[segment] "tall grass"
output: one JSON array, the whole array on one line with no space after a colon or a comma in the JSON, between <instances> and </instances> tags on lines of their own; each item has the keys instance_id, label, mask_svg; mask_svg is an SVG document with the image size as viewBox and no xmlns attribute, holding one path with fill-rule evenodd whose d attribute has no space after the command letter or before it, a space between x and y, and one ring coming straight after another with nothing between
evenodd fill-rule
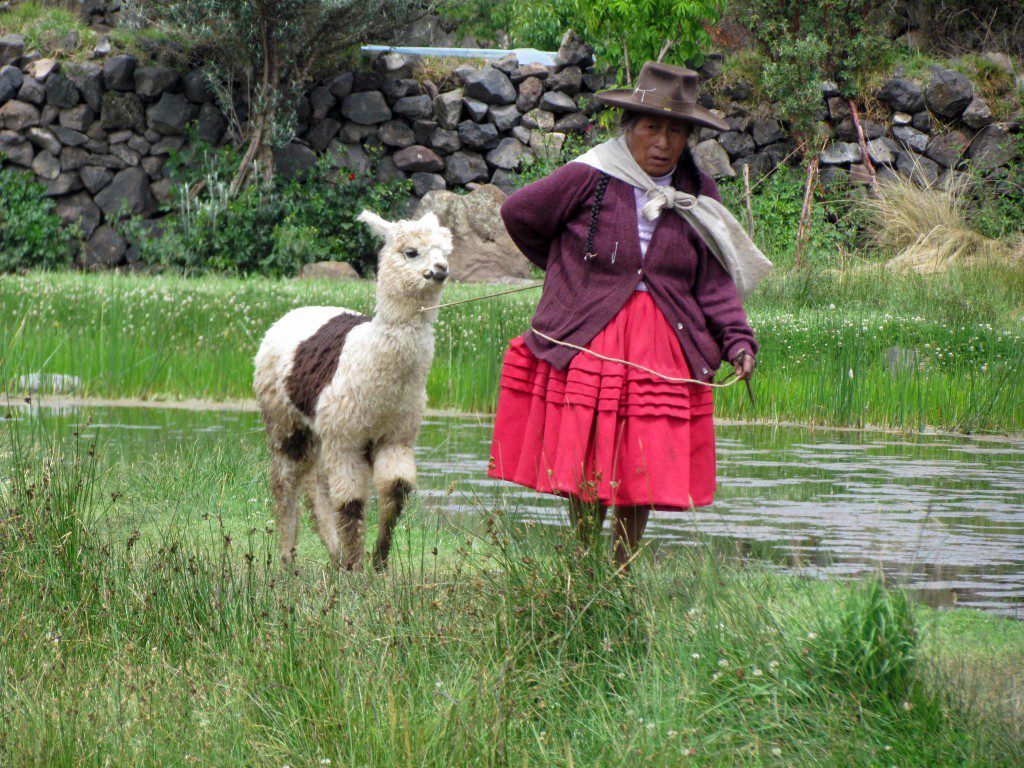
<instances>
[{"instance_id":1,"label":"tall grass","mask_svg":"<svg viewBox=\"0 0 1024 768\"><path fill-rule=\"evenodd\" d=\"M923 661L929 654L902 595L874 584L851 588L808 583L754 569L736 569L701 548L651 566L643 557L630 577L616 575L604 554L580 549L567 531L534 525L498 510L480 527L443 526L413 507L388 576L342 575L326 570L322 561L305 559L295 576L277 570L273 536L260 529L232 538L211 518L207 534L106 534L91 519L89 495L96 469L89 452L25 435L17 440L4 431L4 449L12 448L20 481L5 472L0 519L16 521L15 536L41 542L51 533L46 511L64 504L82 533L82 558L48 562L24 546L0 548L0 758L8 765L440 765L789 765L1012 766L1024 756L994 711L984 716L951 698ZM64 590L66 569L76 573L87 589ZM87 491L68 506L67 487Z\"/></svg>"},{"instance_id":2,"label":"tall grass","mask_svg":"<svg viewBox=\"0 0 1024 768\"><path fill-rule=\"evenodd\" d=\"M725 417L852 425L875 424L911 429L929 426L967 430L1019 430L1024 426L1023 325L1024 270L993 266L929 276L897 275L878 269L778 271L747 304L762 349L756 382L757 406L751 408L740 387L718 393L717 413ZM372 285L208 278L194 280L113 275L35 274L0 278L0 331L7 340L4 389L18 391L20 378L39 372L80 376L80 394L117 397L238 399L251 397L252 359L264 330L288 309L307 304L340 304L364 311L372 311ZM525 292L441 310L434 367L427 383L432 407L488 412L495 407L501 361L509 340L527 330L538 293ZM494 287L454 285L445 289L446 301L494 292Z\"/></svg>"}]
</instances>

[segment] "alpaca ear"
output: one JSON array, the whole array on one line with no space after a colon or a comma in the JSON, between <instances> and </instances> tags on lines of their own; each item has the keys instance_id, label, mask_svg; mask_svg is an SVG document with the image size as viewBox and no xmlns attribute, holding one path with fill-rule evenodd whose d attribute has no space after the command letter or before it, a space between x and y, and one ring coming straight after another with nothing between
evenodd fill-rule
<instances>
[{"instance_id":1,"label":"alpaca ear","mask_svg":"<svg viewBox=\"0 0 1024 768\"><path fill-rule=\"evenodd\" d=\"M419 221L421 223L433 228L436 228L440 227L439 219L434 211L429 211L423 215Z\"/></svg>"},{"instance_id":2,"label":"alpaca ear","mask_svg":"<svg viewBox=\"0 0 1024 768\"><path fill-rule=\"evenodd\" d=\"M395 224L387 221L368 209L364 209L356 219L364 223L377 235L385 240L394 230Z\"/></svg>"}]
</instances>

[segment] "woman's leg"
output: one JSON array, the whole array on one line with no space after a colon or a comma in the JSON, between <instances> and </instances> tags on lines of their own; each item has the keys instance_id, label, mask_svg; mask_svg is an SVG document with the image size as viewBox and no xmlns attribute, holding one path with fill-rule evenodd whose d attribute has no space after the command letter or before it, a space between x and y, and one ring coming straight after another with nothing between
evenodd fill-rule
<instances>
[{"instance_id":1,"label":"woman's leg","mask_svg":"<svg viewBox=\"0 0 1024 768\"><path fill-rule=\"evenodd\" d=\"M607 513L607 506L598 502L585 501L577 496L569 496L569 515L570 521L576 530L582 544L586 547L592 546L599 536Z\"/></svg>"},{"instance_id":2,"label":"woman's leg","mask_svg":"<svg viewBox=\"0 0 1024 768\"><path fill-rule=\"evenodd\" d=\"M650 508L646 506L616 506L612 524L612 536L614 557L617 565L624 570L628 570L630 560L635 554L649 518Z\"/></svg>"}]
</instances>

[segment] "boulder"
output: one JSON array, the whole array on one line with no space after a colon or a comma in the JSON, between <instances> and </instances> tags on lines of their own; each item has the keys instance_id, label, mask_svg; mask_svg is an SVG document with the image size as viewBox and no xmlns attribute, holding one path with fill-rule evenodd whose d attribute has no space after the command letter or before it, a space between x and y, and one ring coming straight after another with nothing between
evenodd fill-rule
<instances>
[{"instance_id":1,"label":"boulder","mask_svg":"<svg viewBox=\"0 0 1024 768\"><path fill-rule=\"evenodd\" d=\"M521 113L528 112L537 107L543 94L543 83L538 77L529 77L520 84L517 98L515 102L516 109Z\"/></svg>"},{"instance_id":2,"label":"boulder","mask_svg":"<svg viewBox=\"0 0 1024 768\"><path fill-rule=\"evenodd\" d=\"M463 103L463 92L459 89L439 94L433 99L434 113L435 119L442 128L449 129L455 129L460 121Z\"/></svg>"},{"instance_id":3,"label":"boulder","mask_svg":"<svg viewBox=\"0 0 1024 768\"><path fill-rule=\"evenodd\" d=\"M303 280L358 280L360 276L353 266L347 262L335 261L324 261L305 264L301 269L298 275L298 279Z\"/></svg>"},{"instance_id":4,"label":"boulder","mask_svg":"<svg viewBox=\"0 0 1024 768\"><path fill-rule=\"evenodd\" d=\"M438 173L444 169L445 164L441 157L430 148L420 145L412 145L397 152L392 156L396 167L401 171L410 173L417 172Z\"/></svg>"},{"instance_id":5,"label":"boulder","mask_svg":"<svg viewBox=\"0 0 1024 768\"><path fill-rule=\"evenodd\" d=\"M914 82L901 78L893 78L884 82L876 96L896 111L910 113L921 111L925 105L925 97L922 88Z\"/></svg>"},{"instance_id":6,"label":"boulder","mask_svg":"<svg viewBox=\"0 0 1024 768\"><path fill-rule=\"evenodd\" d=\"M521 125L528 129L539 130L549 132L554 129L555 117L553 113L538 108L524 114L521 119Z\"/></svg>"},{"instance_id":7,"label":"boulder","mask_svg":"<svg viewBox=\"0 0 1024 768\"><path fill-rule=\"evenodd\" d=\"M385 122L392 117L391 110L388 106L383 94L378 90L351 93L342 100L342 113L348 120L365 125L373 125Z\"/></svg>"},{"instance_id":8,"label":"boulder","mask_svg":"<svg viewBox=\"0 0 1024 768\"><path fill-rule=\"evenodd\" d=\"M142 130L145 123L145 112L141 101L138 96L133 93L121 93L110 91L103 95L100 119L100 125L104 130L112 131L125 129L132 130Z\"/></svg>"},{"instance_id":9,"label":"boulder","mask_svg":"<svg viewBox=\"0 0 1024 768\"><path fill-rule=\"evenodd\" d=\"M923 153L927 147L929 139L928 135L910 126L898 126L893 128L892 133L897 143L909 148L915 152L919 153Z\"/></svg>"},{"instance_id":10,"label":"boulder","mask_svg":"<svg viewBox=\"0 0 1024 768\"><path fill-rule=\"evenodd\" d=\"M515 53L509 53L491 62L491 66L508 75L519 67L518 59Z\"/></svg>"},{"instance_id":11,"label":"boulder","mask_svg":"<svg viewBox=\"0 0 1024 768\"><path fill-rule=\"evenodd\" d=\"M20 69L14 66L8 65L0 68L0 104L5 103L19 94L23 87L26 80L30 80L39 87L26 89L26 97L19 96L20 99L40 106L44 101L38 99L37 95L41 87L43 94L43 100L45 100L45 88L32 78L25 78Z\"/></svg>"},{"instance_id":12,"label":"boulder","mask_svg":"<svg viewBox=\"0 0 1024 768\"><path fill-rule=\"evenodd\" d=\"M200 109L196 127L199 138L214 146L220 145L227 127L227 123L220 110L213 103L203 103Z\"/></svg>"},{"instance_id":13,"label":"boulder","mask_svg":"<svg viewBox=\"0 0 1024 768\"><path fill-rule=\"evenodd\" d=\"M544 92L539 103L539 108L557 115L578 111L578 108L573 98L564 93L554 92Z\"/></svg>"},{"instance_id":14,"label":"boulder","mask_svg":"<svg viewBox=\"0 0 1024 768\"><path fill-rule=\"evenodd\" d=\"M145 98L154 98L175 87L180 79L179 74L170 68L159 66L141 66L136 68L134 79L134 89L136 93Z\"/></svg>"},{"instance_id":15,"label":"boulder","mask_svg":"<svg viewBox=\"0 0 1024 768\"><path fill-rule=\"evenodd\" d=\"M752 154L755 150L755 143L752 137L747 133L733 130L721 133L718 137L717 141L733 160Z\"/></svg>"},{"instance_id":16,"label":"boulder","mask_svg":"<svg viewBox=\"0 0 1024 768\"><path fill-rule=\"evenodd\" d=\"M465 146L475 150L488 150L497 146L499 139L498 129L492 124L476 123L470 120L463 120L458 127L458 134L461 141Z\"/></svg>"},{"instance_id":17,"label":"boulder","mask_svg":"<svg viewBox=\"0 0 1024 768\"><path fill-rule=\"evenodd\" d=\"M85 144L89 141L88 137L82 132L59 125L50 127L54 134L62 144L67 147L79 147Z\"/></svg>"},{"instance_id":18,"label":"boulder","mask_svg":"<svg viewBox=\"0 0 1024 768\"><path fill-rule=\"evenodd\" d=\"M787 133L782 127L778 120L770 119L755 119L752 124L752 135L755 143L758 147L762 147L783 140L787 138Z\"/></svg>"},{"instance_id":19,"label":"boulder","mask_svg":"<svg viewBox=\"0 0 1024 768\"><path fill-rule=\"evenodd\" d=\"M330 146L328 152L332 165L336 168L356 174L367 174L371 167L371 160L361 145L356 143L346 143L336 140Z\"/></svg>"},{"instance_id":20,"label":"boulder","mask_svg":"<svg viewBox=\"0 0 1024 768\"><path fill-rule=\"evenodd\" d=\"M30 103L36 106L42 106L46 100L46 90L44 84L38 80L32 77L24 77L20 88L17 92L17 99ZM13 97L13 93L8 98L4 98L4 90L3 73L0 71L0 104Z\"/></svg>"},{"instance_id":21,"label":"boulder","mask_svg":"<svg viewBox=\"0 0 1024 768\"><path fill-rule=\"evenodd\" d=\"M157 180L161 178L163 169L165 162L165 157L160 157L148 156L141 159L141 166L146 172L150 179ZM160 203L166 202L161 197L154 192L154 195ZM153 185L151 185L151 192L153 189Z\"/></svg>"},{"instance_id":22,"label":"boulder","mask_svg":"<svg viewBox=\"0 0 1024 768\"><path fill-rule=\"evenodd\" d=\"M406 78L411 75L416 65L420 61L420 57L414 55L392 51L388 51L378 56L374 63L375 70L385 77L400 78Z\"/></svg>"},{"instance_id":23,"label":"boulder","mask_svg":"<svg viewBox=\"0 0 1024 768\"><path fill-rule=\"evenodd\" d=\"M945 168L955 168L963 156L970 142L970 138L960 131L955 130L943 135L934 137L929 143L924 154L929 158Z\"/></svg>"},{"instance_id":24,"label":"boulder","mask_svg":"<svg viewBox=\"0 0 1024 768\"><path fill-rule=\"evenodd\" d=\"M698 167L706 173L716 179L725 178L735 176L735 172L730 164L728 153L715 139L706 139L696 145L693 151L693 157Z\"/></svg>"},{"instance_id":25,"label":"boulder","mask_svg":"<svg viewBox=\"0 0 1024 768\"><path fill-rule=\"evenodd\" d=\"M1007 164L1013 160L1015 153L1013 139L1007 130L996 124L992 124L984 128L976 134L970 145L969 156L973 164L985 172Z\"/></svg>"},{"instance_id":26,"label":"boulder","mask_svg":"<svg viewBox=\"0 0 1024 768\"><path fill-rule=\"evenodd\" d=\"M486 161L494 166L508 170L518 170L522 164L532 162L534 158L533 153L517 139L510 137L506 137L501 139L496 147L486 154Z\"/></svg>"},{"instance_id":27,"label":"boulder","mask_svg":"<svg viewBox=\"0 0 1024 768\"><path fill-rule=\"evenodd\" d=\"M475 122L479 122L483 120L486 115L489 106L484 102L464 96L463 101L463 105L466 113L469 119Z\"/></svg>"},{"instance_id":28,"label":"boulder","mask_svg":"<svg viewBox=\"0 0 1024 768\"><path fill-rule=\"evenodd\" d=\"M292 180L315 167L317 160L316 154L306 145L294 141L273 151L276 173L286 180Z\"/></svg>"},{"instance_id":29,"label":"boulder","mask_svg":"<svg viewBox=\"0 0 1024 768\"><path fill-rule=\"evenodd\" d=\"M587 44L579 34L570 28L564 34L555 58L555 70L559 71L573 65L584 67L593 63L593 46Z\"/></svg>"},{"instance_id":30,"label":"boulder","mask_svg":"<svg viewBox=\"0 0 1024 768\"><path fill-rule=\"evenodd\" d=\"M0 130L0 159L22 167L30 167L34 159L35 153L33 146L19 133L7 130Z\"/></svg>"},{"instance_id":31,"label":"boulder","mask_svg":"<svg viewBox=\"0 0 1024 768\"><path fill-rule=\"evenodd\" d=\"M770 172L774 166L772 159L766 152L760 152L739 158L732 163L732 167L736 175L742 176L744 171L744 166L749 167L749 176L752 182L759 180Z\"/></svg>"},{"instance_id":32,"label":"boulder","mask_svg":"<svg viewBox=\"0 0 1024 768\"><path fill-rule=\"evenodd\" d=\"M928 133L932 130L933 120L931 115L928 111L924 110L923 111L916 113L912 116L911 124L913 128L923 133Z\"/></svg>"},{"instance_id":33,"label":"boulder","mask_svg":"<svg viewBox=\"0 0 1024 768\"><path fill-rule=\"evenodd\" d=\"M60 175L61 167L59 158L49 151L43 150L36 155L31 165L32 170L40 179L47 180L54 180Z\"/></svg>"},{"instance_id":34,"label":"boulder","mask_svg":"<svg viewBox=\"0 0 1024 768\"><path fill-rule=\"evenodd\" d=\"M936 182L939 176L940 168L934 161L910 151L901 151L898 156L897 165L899 172L908 177L920 186L925 187L930 186Z\"/></svg>"},{"instance_id":35,"label":"boulder","mask_svg":"<svg viewBox=\"0 0 1024 768\"><path fill-rule=\"evenodd\" d=\"M552 130L563 133L577 133L584 132L587 128L589 124L589 119L585 113L581 112L575 112L562 115L556 120Z\"/></svg>"},{"instance_id":36,"label":"boulder","mask_svg":"<svg viewBox=\"0 0 1024 768\"><path fill-rule=\"evenodd\" d=\"M822 165L847 165L851 163L855 163L861 161L861 152L858 144L850 142L833 142L822 151L819 158Z\"/></svg>"},{"instance_id":37,"label":"boulder","mask_svg":"<svg viewBox=\"0 0 1024 768\"><path fill-rule=\"evenodd\" d=\"M180 136L167 136L156 141L152 146L150 151L153 156L163 156L168 155L181 149L184 144L184 137ZM154 135L159 136L159 134Z\"/></svg>"},{"instance_id":38,"label":"boulder","mask_svg":"<svg viewBox=\"0 0 1024 768\"><path fill-rule=\"evenodd\" d=\"M58 70L59 66L58 61L54 58L43 58L30 62L25 68L27 75L41 82L45 82L50 74Z\"/></svg>"},{"instance_id":39,"label":"boulder","mask_svg":"<svg viewBox=\"0 0 1024 768\"><path fill-rule=\"evenodd\" d=\"M488 167L484 158L477 153L461 150L454 153L447 158L445 164L444 178L449 186L464 185L474 181L488 178Z\"/></svg>"},{"instance_id":40,"label":"boulder","mask_svg":"<svg viewBox=\"0 0 1024 768\"><path fill-rule=\"evenodd\" d=\"M33 145L54 155L59 155L61 151L61 145L59 141L49 128L35 126L27 129L24 134L25 136Z\"/></svg>"},{"instance_id":41,"label":"boulder","mask_svg":"<svg viewBox=\"0 0 1024 768\"><path fill-rule=\"evenodd\" d=\"M517 95L516 90L507 75L498 69L489 66L466 74L464 81L464 92L466 96L488 104L507 104L515 101Z\"/></svg>"},{"instance_id":42,"label":"boulder","mask_svg":"<svg viewBox=\"0 0 1024 768\"><path fill-rule=\"evenodd\" d=\"M893 126L911 125L913 119L911 114L897 111L892 115L892 122Z\"/></svg>"},{"instance_id":43,"label":"boulder","mask_svg":"<svg viewBox=\"0 0 1024 768\"><path fill-rule=\"evenodd\" d=\"M434 114L433 100L427 95L408 96L400 98L394 103L393 112L410 120L431 118Z\"/></svg>"},{"instance_id":44,"label":"boulder","mask_svg":"<svg viewBox=\"0 0 1024 768\"><path fill-rule=\"evenodd\" d=\"M124 211L129 215L148 215L156 210L156 203L149 189L149 178L142 168L135 167L122 170L115 174L109 184L95 196L95 201L104 212L108 220L119 215Z\"/></svg>"},{"instance_id":45,"label":"boulder","mask_svg":"<svg viewBox=\"0 0 1024 768\"><path fill-rule=\"evenodd\" d=\"M116 55L107 58L103 64L103 84L106 90L123 91L131 91L134 87L134 78L137 65L136 57L129 55Z\"/></svg>"},{"instance_id":46,"label":"boulder","mask_svg":"<svg viewBox=\"0 0 1024 768\"><path fill-rule=\"evenodd\" d=\"M314 88L309 97L309 101L311 108L311 120L316 121L324 119L336 104L336 99L327 87L322 86Z\"/></svg>"},{"instance_id":47,"label":"boulder","mask_svg":"<svg viewBox=\"0 0 1024 768\"><path fill-rule=\"evenodd\" d=\"M574 96L578 94L582 88L583 78L582 72L579 66L571 65L551 75L546 82L546 89L550 91L555 91L564 93L570 96Z\"/></svg>"},{"instance_id":48,"label":"boulder","mask_svg":"<svg viewBox=\"0 0 1024 768\"><path fill-rule=\"evenodd\" d=\"M361 124L349 121L342 124L337 138L343 143L359 143L372 136L376 135L377 128L375 124Z\"/></svg>"},{"instance_id":49,"label":"boulder","mask_svg":"<svg viewBox=\"0 0 1024 768\"><path fill-rule=\"evenodd\" d=\"M101 110L104 85L103 69L96 63L81 63L70 66L65 66L66 73L78 89L86 103L97 113Z\"/></svg>"},{"instance_id":50,"label":"boulder","mask_svg":"<svg viewBox=\"0 0 1024 768\"><path fill-rule=\"evenodd\" d=\"M183 95L178 94L164 93L158 102L149 108L146 113L147 121L149 128L163 135L183 135L191 118L191 105Z\"/></svg>"},{"instance_id":51,"label":"boulder","mask_svg":"<svg viewBox=\"0 0 1024 768\"><path fill-rule=\"evenodd\" d=\"M565 134L554 132L547 133L537 130L533 130L530 136L529 145L535 156L550 162L556 162L563 147L566 139Z\"/></svg>"},{"instance_id":52,"label":"boulder","mask_svg":"<svg viewBox=\"0 0 1024 768\"><path fill-rule=\"evenodd\" d=\"M517 125L512 128L510 132L513 137L528 145L530 141L531 134L531 130L521 125Z\"/></svg>"},{"instance_id":53,"label":"boulder","mask_svg":"<svg viewBox=\"0 0 1024 768\"><path fill-rule=\"evenodd\" d=\"M405 172L398 168L394 160L394 156L386 155L378 160L374 175L375 180L379 182L387 182L405 179L407 175Z\"/></svg>"},{"instance_id":54,"label":"boulder","mask_svg":"<svg viewBox=\"0 0 1024 768\"><path fill-rule=\"evenodd\" d=\"M113 178L113 174L109 171L103 168L87 165L80 169L80 175L84 185L90 194L94 195L108 185Z\"/></svg>"},{"instance_id":55,"label":"boulder","mask_svg":"<svg viewBox=\"0 0 1024 768\"><path fill-rule=\"evenodd\" d=\"M78 225L83 239L90 239L101 222L101 212L99 208L93 201L89 194L82 192L59 198L56 202L55 211L61 219L65 226Z\"/></svg>"},{"instance_id":56,"label":"boulder","mask_svg":"<svg viewBox=\"0 0 1024 768\"><path fill-rule=\"evenodd\" d=\"M7 34L0 37L0 66L12 64L16 64L23 54L25 46L25 41L23 36L18 34Z\"/></svg>"},{"instance_id":57,"label":"boulder","mask_svg":"<svg viewBox=\"0 0 1024 768\"><path fill-rule=\"evenodd\" d=\"M549 75L549 70L545 65L538 62L535 62L519 67L510 73L510 80L517 85L532 77L541 80L545 80Z\"/></svg>"},{"instance_id":58,"label":"boulder","mask_svg":"<svg viewBox=\"0 0 1024 768\"><path fill-rule=\"evenodd\" d=\"M975 129L979 129L990 124L993 120L993 113L985 101L982 97L975 96L966 107L962 115L962 120L967 126Z\"/></svg>"},{"instance_id":59,"label":"boulder","mask_svg":"<svg viewBox=\"0 0 1024 768\"><path fill-rule=\"evenodd\" d=\"M446 185L444 177L438 174L423 172L416 172L411 175L411 179L413 184L413 194L417 197L422 197L430 191L435 190L441 190L445 189Z\"/></svg>"},{"instance_id":60,"label":"boulder","mask_svg":"<svg viewBox=\"0 0 1024 768\"><path fill-rule=\"evenodd\" d=\"M414 212L415 219L433 211L442 225L451 230L453 249L448 259L452 280L467 282L497 282L530 277L530 262L520 253L507 233L500 215L500 208L507 195L492 184L483 184L464 196L445 190L427 191Z\"/></svg>"},{"instance_id":61,"label":"boulder","mask_svg":"<svg viewBox=\"0 0 1024 768\"><path fill-rule=\"evenodd\" d=\"M443 155L447 155L459 150L463 146L457 131L438 127L434 130L426 143L437 152Z\"/></svg>"},{"instance_id":62,"label":"boulder","mask_svg":"<svg viewBox=\"0 0 1024 768\"><path fill-rule=\"evenodd\" d=\"M495 127L501 133L506 133L519 122L521 115L517 108L514 104L500 106L493 106L489 108L487 118Z\"/></svg>"},{"instance_id":63,"label":"boulder","mask_svg":"<svg viewBox=\"0 0 1024 768\"><path fill-rule=\"evenodd\" d=\"M41 111L31 104L15 100L12 100L0 107L0 129L6 129L14 131L22 131L30 127L39 125L41 121Z\"/></svg>"},{"instance_id":64,"label":"boulder","mask_svg":"<svg viewBox=\"0 0 1024 768\"><path fill-rule=\"evenodd\" d=\"M185 75L182 80L182 86L185 97L191 102L198 104L203 104L213 102L215 98L214 91L210 84L208 70L200 68L192 70Z\"/></svg>"},{"instance_id":65,"label":"boulder","mask_svg":"<svg viewBox=\"0 0 1024 768\"><path fill-rule=\"evenodd\" d=\"M405 121L399 120L391 120L381 124L377 131L377 136L384 145L392 147L405 148L410 146L416 143L414 131Z\"/></svg>"},{"instance_id":66,"label":"boulder","mask_svg":"<svg viewBox=\"0 0 1024 768\"><path fill-rule=\"evenodd\" d=\"M60 126L66 129L80 133L88 131L95 121L95 111L87 104L81 104L69 109L61 110L59 117Z\"/></svg>"},{"instance_id":67,"label":"boulder","mask_svg":"<svg viewBox=\"0 0 1024 768\"><path fill-rule=\"evenodd\" d=\"M899 149L893 141L886 137L881 137L868 142L867 145L869 156L873 163L883 165L893 165L896 161Z\"/></svg>"},{"instance_id":68,"label":"boulder","mask_svg":"<svg viewBox=\"0 0 1024 768\"><path fill-rule=\"evenodd\" d=\"M64 147L60 153L61 171L67 171L80 170L85 167L90 155L87 150L81 147Z\"/></svg>"},{"instance_id":69,"label":"boulder","mask_svg":"<svg viewBox=\"0 0 1024 768\"><path fill-rule=\"evenodd\" d=\"M848 102L844 99L838 96L834 96L827 99L828 118L833 122L837 122L850 117L851 113Z\"/></svg>"},{"instance_id":70,"label":"boulder","mask_svg":"<svg viewBox=\"0 0 1024 768\"><path fill-rule=\"evenodd\" d=\"M344 71L333 78L327 83L327 87L336 100L342 100L352 92L354 77L352 71Z\"/></svg>"},{"instance_id":71,"label":"boulder","mask_svg":"<svg viewBox=\"0 0 1024 768\"><path fill-rule=\"evenodd\" d=\"M925 89L925 99L928 106L931 110L940 116L949 119L959 118L974 96L973 85L964 75L953 70L943 69L937 69Z\"/></svg>"},{"instance_id":72,"label":"boulder","mask_svg":"<svg viewBox=\"0 0 1024 768\"><path fill-rule=\"evenodd\" d=\"M325 118L316 122L306 133L305 138L310 147L317 152L321 152L325 151L338 133L340 129L340 123L333 119L329 118Z\"/></svg>"},{"instance_id":73,"label":"boulder","mask_svg":"<svg viewBox=\"0 0 1024 768\"><path fill-rule=\"evenodd\" d=\"M414 121L412 128L415 140L414 143L418 144L429 145L429 141L434 131L439 127L435 120L419 119Z\"/></svg>"},{"instance_id":74,"label":"boulder","mask_svg":"<svg viewBox=\"0 0 1024 768\"><path fill-rule=\"evenodd\" d=\"M1015 74L1014 65L1012 60L1006 53L988 51L990 52L983 52L979 57L990 63L998 70L1007 75L1012 76Z\"/></svg>"},{"instance_id":75,"label":"boulder","mask_svg":"<svg viewBox=\"0 0 1024 768\"><path fill-rule=\"evenodd\" d=\"M122 265L127 261L125 257L128 247L128 242L109 225L104 225L96 228L92 235L86 243L82 257L84 267L89 268L110 268Z\"/></svg>"}]
</instances>

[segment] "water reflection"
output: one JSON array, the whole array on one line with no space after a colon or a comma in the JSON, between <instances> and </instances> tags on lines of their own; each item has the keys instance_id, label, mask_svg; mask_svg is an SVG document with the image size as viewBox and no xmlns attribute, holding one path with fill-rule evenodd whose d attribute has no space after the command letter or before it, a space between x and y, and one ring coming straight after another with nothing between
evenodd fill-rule
<instances>
[{"instance_id":1,"label":"water reflection","mask_svg":"<svg viewBox=\"0 0 1024 768\"><path fill-rule=\"evenodd\" d=\"M720 426L718 434L719 490L715 506L685 513L653 513L648 533L660 546L691 546L709 541L739 557L767 561L780 568L823 577L851 577L880 569L915 590L930 604L971 606L1024 618L1024 442L998 439L962 439L943 436L912 436L756 426ZM497 504L556 524L563 521L561 500L486 478L490 439L490 420L476 417L431 417L425 421L417 451L422 501L453 513L472 513ZM154 443L197 439L242 441L258 451L264 438L257 414L227 411L199 412L146 409L94 409L90 429L127 462L149 456ZM68 425L76 423L72 414L64 413Z\"/></svg>"}]
</instances>

